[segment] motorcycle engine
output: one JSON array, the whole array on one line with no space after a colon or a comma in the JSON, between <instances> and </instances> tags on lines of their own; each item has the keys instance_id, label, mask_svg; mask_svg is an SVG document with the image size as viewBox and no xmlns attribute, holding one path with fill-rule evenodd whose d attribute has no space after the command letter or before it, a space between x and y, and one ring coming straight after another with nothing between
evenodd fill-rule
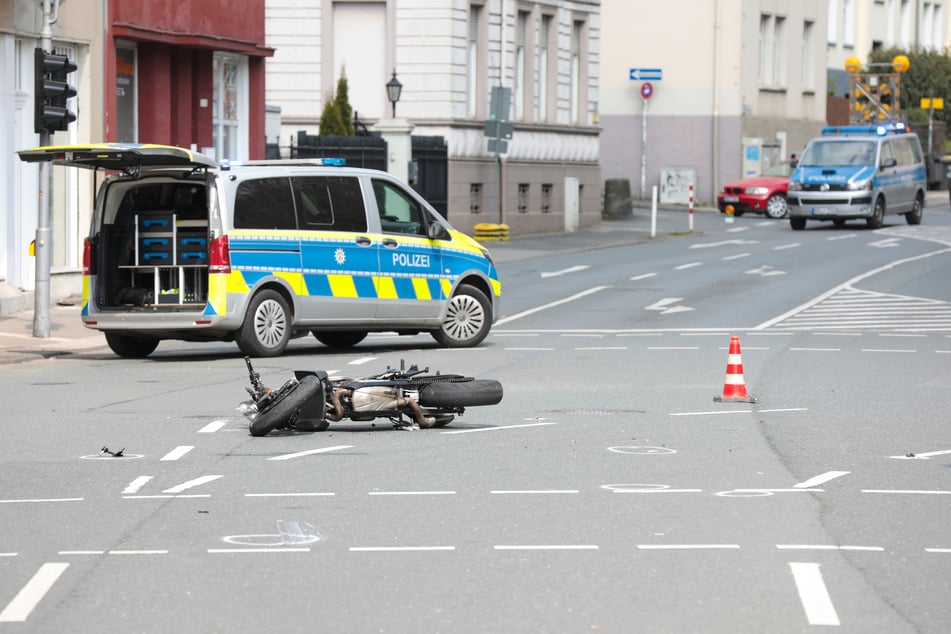
<instances>
[{"instance_id":1,"label":"motorcycle engine","mask_svg":"<svg viewBox=\"0 0 951 634\"><path fill-rule=\"evenodd\" d=\"M399 392L396 387L384 386L370 386L359 388L353 391L351 398L352 411L357 412L369 412L385 410L398 410Z\"/></svg>"}]
</instances>

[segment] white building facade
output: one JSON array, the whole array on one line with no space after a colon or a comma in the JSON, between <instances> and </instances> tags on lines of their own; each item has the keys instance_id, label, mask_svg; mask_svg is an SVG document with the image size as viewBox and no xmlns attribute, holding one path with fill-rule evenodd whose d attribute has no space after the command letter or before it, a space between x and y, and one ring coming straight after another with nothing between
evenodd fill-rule
<instances>
[{"instance_id":1,"label":"white building facade","mask_svg":"<svg viewBox=\"0 0 951 634\"><path fill-rule=\"evenodd\" d=\"M448 148L448 217L457 228L470 232L476 223L508 223L513 234L557 231L565 228L565 202L576 200L580 226L600 221L600 176L597 116L599 80L600 0L316 0L308 4L289 0L266 0L267 43L276 53L267 63L267 103L281 108L281 145L286 145L301 130L316 135L323 104L333 93L342 71L347 77L349 102L361 121L370 126L393 115L384 87L394 71L403 87L395 114L410 123L413 135L445 137ZM515 128L504 153L489 152L483 124L489 118L492 87L507 87L512 97L505 114Z\"/></svg>"},{"instance_id":2,"label":"white building facade","mask_svg":"<svg viewBox=\"0 0 951 634\"><path fill-rule=\"evenodd\" d=\"M758 172L798 151L825 124L827 0L670 0L647 11L647 3L624 0L605 0L602 4L601 111L601 161L604 178L629 178L633 197L649 198L653 186L676 189L681 194L691 184L697 203L711 203L722 183ZM631 68L660 71L646 100L642 95L644 80L631 78Z\"/></svg>"}]
</instances>

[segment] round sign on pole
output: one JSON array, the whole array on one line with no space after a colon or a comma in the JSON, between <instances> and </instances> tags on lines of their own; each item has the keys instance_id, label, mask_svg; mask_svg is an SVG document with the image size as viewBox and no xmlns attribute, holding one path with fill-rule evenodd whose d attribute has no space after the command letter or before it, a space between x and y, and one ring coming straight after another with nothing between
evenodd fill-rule
<instances>
[{"instance_id":1,"label":"round sign on pole","mask_svg":"<svg viewBox=\"0 0 951 634\"><path fill-rule=\"evenodd\" d=\"M651 82L644 82L640 89L640 93L643 99L646 100L652 96L653 92L653 87Z\"/></svg>"}]
</instances>

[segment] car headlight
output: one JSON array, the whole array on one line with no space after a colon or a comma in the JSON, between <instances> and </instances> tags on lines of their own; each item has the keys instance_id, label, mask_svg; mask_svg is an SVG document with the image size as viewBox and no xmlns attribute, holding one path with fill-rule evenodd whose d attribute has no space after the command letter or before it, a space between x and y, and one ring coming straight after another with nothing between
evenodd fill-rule
<instances>
[{"instance_id":1,"label":"car headlight","mask_svg":"<svg viewBox=\"0 0 951 634\"><path fill-rule=\"evenodd\" d=\"M745 193L748 195L754 195L759 196L766 195L769 190L764 187L750 187L745 189Z\"/></svg>"},{"instance_id":2,"label":"car headlight","mask_svg":"<svg viewBox=\"0 0 951 634\"><path fill-rule=\"evenodd\" d=\"M871 179L863 181L852 181L848 183L848 190L872 190L872 183Z\"/></svg>"},{"instance_id":3,"label":"car headlight","mask_svg":"<svg viewBox=\"0 0 951 634\"><path fill-rule=\"evenodd\" d=\"M791 191L801 191L802 189L802 184L803 183L790 181L788 185L788 190Z\"/></svg>"}]
</instances>

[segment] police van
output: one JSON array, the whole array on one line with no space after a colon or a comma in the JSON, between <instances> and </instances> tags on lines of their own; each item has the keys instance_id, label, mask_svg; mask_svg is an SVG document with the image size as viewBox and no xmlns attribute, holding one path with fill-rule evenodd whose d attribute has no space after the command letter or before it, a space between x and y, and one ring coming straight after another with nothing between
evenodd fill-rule
<instances>
[{"instance_id":1,"label":"police van","mask_svg":"<svg viewBox=\"0 0 951 634\"><path fill-rule=\"evenodd\" d=\"M85 326L104 332L109 347L120 357L142 358L152 353L163 338L193 341L234 340L244 354L257 357L281 355L291 338L310 333L327 346L346 348L361 342L370 332L391 331L401 334L429 333L444 347L470 347L483 341L498 315L502 284L488 251L472 238L456 230L416 192L385 172L347 167L334 159L255 161L217 165L211 158L182 148L140 144L99 144L80 146L45 147L19 152L20 159L108 171L98 190L89 236L84 240L82 319Z\"/></svg>"},{"instance_id":2,"label":"police van","mask_svg":"<svg viewBox=\"0 0 951 634\"><path fill-rule=\"evenodd\" d=\"M903 214L908 224L916 225L921 222L927 187L927 171L918 136L907 131L903 123L893 122L867 126L863 125L826 127L821 135L809 142L790 178L787 198L790 226L795 230L803 230L808 221L831 221L838 227L850 219L864 219L870 228L881 228L886 214Z\"/></svg>"}]
</instances>

